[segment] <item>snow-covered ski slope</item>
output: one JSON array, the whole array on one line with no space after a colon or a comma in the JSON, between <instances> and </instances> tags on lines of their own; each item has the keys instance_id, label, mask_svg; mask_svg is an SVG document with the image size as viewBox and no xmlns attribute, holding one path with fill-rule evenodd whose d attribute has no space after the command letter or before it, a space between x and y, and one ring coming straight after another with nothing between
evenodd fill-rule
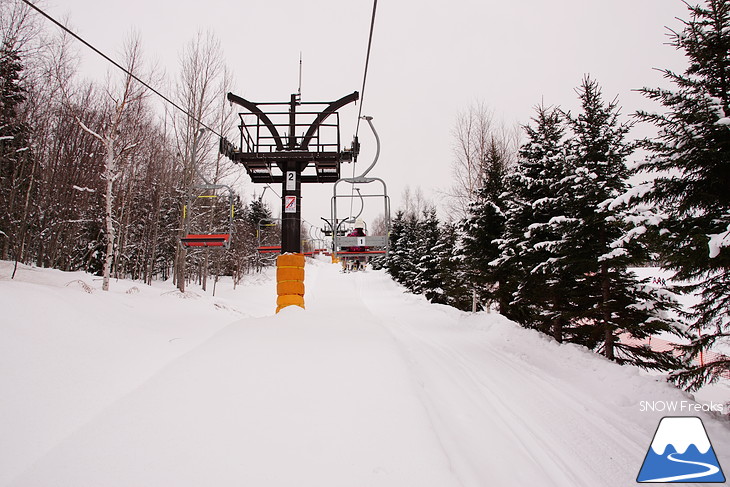
<instances>
[{"instance_id":1,"label":"snow-covered ski slope","mask_svg":"<svg viewBox=\"0 0 730 487\"><path fill-rule=\"evenodd\" d=\"M429 486L632 486L662 415L699 415L703 420L721 465L730 469L730 426L715 414L642 412L641 401L661 401L679 406L693 404L687 395L632 368L620 367L575 346L557 344L539 334L520 328L498 315L463 313L405 293L382 272L340 273L338 266L309 260L307 267L307 310L291 307L273 316L275 285L270 273L233 290L227 281L219 283L215 299L199 291L182 300L169 283L152 288L129 281L112 282L112 293L85 292L81 281L99 288L89 275L23 268L15 281L9 281L10 264L0 262L0 486L254 486L258 487Z\"/></svg>"}]
</instances>

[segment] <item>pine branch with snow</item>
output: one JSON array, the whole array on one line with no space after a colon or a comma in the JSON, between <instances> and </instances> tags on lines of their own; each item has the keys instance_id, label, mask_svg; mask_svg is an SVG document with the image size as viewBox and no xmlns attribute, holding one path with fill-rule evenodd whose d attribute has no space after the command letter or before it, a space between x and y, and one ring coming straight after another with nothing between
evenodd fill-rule
<instances>
[{"instance_id":1,"label":"pine branch with snow","mask_svg":"<svg viewBox=\"0 0 730 487\"><path fill-rule=\"evenodd\" d=\"M638 112L638 119L654 124L658 129L658 136L641 144L651 154L636 171L655 176L648 191L643 192L638 199L643 203L656 206L661 219L657 224L657 247L662 265L675 274L675 279L683 283L687 292L696 292L701 300L688 315L695 338L692 347L687 349L691 356L698 354L708 343L707 336L726 337L730 324L730 308L722 305L730 300L730 251L727 234L730 229L730 171L730 132L726 123L730 115L730 3L726 0L707 0L702 5L688 6L690 19L684 22L682 32L671 32L671 44L686 55L689 67L681 74L665 70L665 77L675 85L674 89L643 89L643 95L663 105L664 113ZM728 370L726 363L715 367L691 366L676 376L679 383L691 389L713 379L717 373Z\"/></svg>"}]
</instances>

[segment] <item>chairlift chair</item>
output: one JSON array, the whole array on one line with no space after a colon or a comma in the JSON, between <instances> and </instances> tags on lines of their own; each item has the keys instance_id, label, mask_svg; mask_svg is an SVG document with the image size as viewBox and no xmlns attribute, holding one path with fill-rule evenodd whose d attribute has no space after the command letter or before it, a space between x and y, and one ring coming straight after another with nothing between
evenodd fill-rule
<instances>
[{"instance_id":1,"label":"chairlift chair","mask_svg":"<svg viewBox=\"0 0 730 487\"><path fill-rule=\"evenodd\" d=\"M231 244L231 237L233 232L234 212L234 197L233 192L229 186L225 185L204 184L204 185L194 187L187 204L183 207L184 235L181 239L181 244L186 247L213 247L229 249ZM218 223L215 227L216 232L191 231L194 219L198 219L202 216L209 216L212 220L222 216L218 198L227 196L228 200L227 207L227 216L222 224ZM225 190L223 195L216 194L218 190ZM198 225L199 228L204 228L204 225ZM214 227L210 225L209 230Z\"/></svg>"},{"instance_id":2,"label":"chairlift chair","mask_svg":"<svg viewBox=\"0 0 730 487\"><path fill-rule=\"evenodd\" d=\"M257 222L256 229L257 247L257 251L260 257L263 254L277 254L281 253L281 245L280 243L273 245L269 244L272 242L265 242L266 239L263 231L269 228L278 228L281 224L281 218L263 218Z\"/></svg>"},{"instance_id":3,"label":"chairlift chair","mask_svg":"<svg viewBox=\"0 0 730 487\"><path fill-rule=\"evenodd\" d=\"M389 247L389 232L390 226L389 213L389 202L386 195L386 211L385 215L386 219L386 232L382 235L367 235L367 230L365 231L366 235L362 236L348 236L350 232L348 232L344 235L338 230L333 236L333 253L335 257L346 260L353 259L362 259L367 260L372 257L382 255L387 255ZM341 222L355 223L350 219L346 219Z\"/></svg>"},{"instance_id":4,"label":"chairlift chair","mask_svg":"<svg viewBox=\"0 0 730 487\"><path fill-rule=\"evenodd\" d=\"M380 154L380 140L372 122L372 117L364 116L363 119L367 121L376 139L376 152L373 163L360 175L352 178L341 178L334 184L333 195L331 202L331 220L334 224L335 228L333 232L333 253L335 257L342 259L368 259L375 256L388 254L389 246L389 237L391 225L390 212L390 199L387 193L386 183L381 179L367 176L377 162ZM350 236L342 235L339 230L342 224L353 224L360 218L365 206L365 200L370 198L381 199L383 203L383 214L385 221L385 233L380 235ZM337 202L342 198L351 200L355 198L360 199L361 207L359 213L343 219L339 218ZM376 191L363 194L360 188L354 185L368 185L372 183L380 183L383 192ZM350 183L354 190L349 194L338 194L338 185L343 182Z\"/></svg>"}]
</instances>

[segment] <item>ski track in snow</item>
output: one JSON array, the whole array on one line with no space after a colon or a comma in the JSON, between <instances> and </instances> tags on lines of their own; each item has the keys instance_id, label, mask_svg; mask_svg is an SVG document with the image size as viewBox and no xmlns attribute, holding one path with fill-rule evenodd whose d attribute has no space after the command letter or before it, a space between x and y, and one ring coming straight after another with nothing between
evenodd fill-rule
<instances>
[{"instance_id":1,"label":"ski track in snow","mask_svg":"<svg viewBox=\"0 0 730 487\"><path fill-rule=\"evenodd\" d=\"M403 308L381 306L370 311L380 310L381 320L400 344L413 365L413 372L423 386L423 399L433 418L436 430L460 464L458 469L467 486L478 486L488 479L496 485L526 485L543 486L616 485L616 471L623 470L642 454L642 447L638 441L624 447L625 433L616 434L617 427L600 418L602 406L596 411L586 411L585 404L592 401L580 402L576 397L578 390L569 395L542 379L542 374L519 368L525 366L484 340L486 334L466 328L460 331L454 329L459 320L445 313L435 316L432 322L414 322ZM595 458L606 456L608 450L613 457L616 470L597 471L591 468ZM379 291L377 286L360 291L365 294ZM585 418L592 415L591 425L585 425ZM448 344L457 337L456 346ZM586 437L586 427L590 432L591 437ZM621 423L620 418L610 418Z\"/></svg>"},{"instance_id":2,"label":"ski track in snow","mask_svg":"<svg viewBox=\"0 0 730 487\"><path fill-rule=\"evenodd\" d=\"M306 312L291 306L275 316L261 316L262 304L256 302L254 316L224 326L161 367L158 360L151 376L81 422L77 417L74 429L5 485L9 487L84 486L217 486L296 487L403 486L434 487L552 487L633 485L655 425L650 415L640 428L635 418L623 417L620 409L593 396L607 372L591 353L568 349L576 364L556 360L555 344L544 338L546 351L535 348L535 332L519 329L498 315L472 314L426 303L422 297L409 295L381 272L339 274L338 267L317 262L306 266ZM532 345L529 352L521 351L520 340L526 337ZM637 392L633 383L625 391Z\"/></svg>"}]
</instances>

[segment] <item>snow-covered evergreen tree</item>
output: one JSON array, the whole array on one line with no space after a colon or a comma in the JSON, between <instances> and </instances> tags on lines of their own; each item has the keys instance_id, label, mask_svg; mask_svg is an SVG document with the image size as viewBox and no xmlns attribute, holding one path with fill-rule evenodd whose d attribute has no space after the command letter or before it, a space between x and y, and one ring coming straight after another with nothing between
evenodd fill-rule
<instances>
[{"instance_id":1,"label":"snow-covered evergreen tree","mask_svg":"<svg viewBox=\"0 0 730 487\"><path fill-rule=\"evenodd\" d=\"M703 5L689 6L690 20L685 22L681 32L671 32L672 45L685 54L689 63L683 75L665 69L665 77L675 85L674 89L643 89L644 95L664 106L664 113L639 112L639 119L656 125L659 131L657 137L643 145L651 154L640 170L657 176L640 200L657 205L656 221L661 220L656 229L660 239L660 259L665 268L675 272L675 280L686 282L685 292L698 292L701 300L689 312L688 317L696 337L688 350L690 358L695 358L718 341L727 340L730 332L730 0L706 0ZM726 359L713 362L697 363L676 376L678 384L694 390L707 382L711 382L730 369L730 361Z\"/></svg>"},{"instance_id":2,"label":"snow-covered evergreen tree","mask_svg":"<svg viewBox=\"0 0 730 487\"><path fill-rule=\"evenodd\" d=\"M466 261L461 243L462 239L458 224L450 222L441 225L439 239L433 251L438 259L438 271L443 288L443 295L440 301L434 300L434 302L439 302L467 311L472 309L472 292L473 288L467 275Z\"/></svg>"},{"instance_id":3,"label":"snow-covered evergreen tree","mask_svg":"<svg viewBox=\"0 0 730 487\"><path fill-rule=\"evenodd\" d=\"M396 282L405 283L405 274L408 264L406 250L406 241L408 237L406 230L406 214L402 211L398 211L395 217L392 221L391 232L389 238L389 253L384 266L386 270Z\"/></svg>"},{"instance_id":4,"label":"snow-covered evergreen tree","mask_svg":"<svg viewBox=\"0 0 730 487\"><path fill-rule=\"evenodd\" d=\"M399 260L401 268L401 278L400 282L405 285L408 290L412 292L419 292L418 287L420 274L417 266L420 260L423 249L419 247L419 243L422 238L420 228L421 224L418 214L414 212L407 212L405 215L402 236L397 245L395 256Z\"/></svg>"},{"instance_id":5,"label":"snow-covered evergreen tree","mask_svg":"<svg viewBox=\"0 0 730 487\"><path fill-rule=\"evenodd\" d=\"M502 268L493 264L500 254L498 241L503 236L505 225L504 202L505 181L510 169L508 155L504 153L503 148L493 137L487 147L482 165L484 169L480 188L476 191L475 198L469 206L469 214L463 225L463 251L469 271L469 280L477 291L480 302L496 302L501 313L506 311L509 300L509 289Z\"/></svg>"},{"instance_id":6,"label":"snow-covered evergreen tree","mask_svg":"<svg viewBox=\"0 0 730 487\"><path fill-rule=\"evenodd\" d=\"M437 247L440 237L440 230L439 223L436 213L436 209L433 207L423 212L422 220L418 221L416 226L415 265L416 274L413 280L413 292L425 295L429 301L443 303L444 285L439 269L440 265L440 258Z\"/></svg>"},{"instance_id":7,"label":"snow-covered evergreen tree","mask_svg":"<svg viewBox=\"0 0 730 487\"><path fill-rule=\"evenodd\" d=\"M17 51L12 46L9 39L0 46L0 233L0 258L8 259L11 236L20 240L22 232L18 230L21 225L25 225L22 212L24 197L31 189L31 176L28 169L29 164L24 163L30 159L29 143L30 129L20 116L19 108L26 99L26 91L20 82L23 65Z\"/></svg>"},{"instance_id":8,"label":"snow-covered evergreen tree","mask_svg":"<svg viewBox=\"0 0 730 487\"><path fill-rule=\"evenodd\" d=\"M521 149L517 167L508 180L506 219L504 236L499 242L501 253L498 263L510 277L515 287L508 315L525 326L538 329L553 336L557 340L575 342L604 353L608 358L649 368L670 369L677 365L673 357L655 353L644 347L632 346L617 339L624 333L639 339L673 329L674 324L667 312L674 304L669 293L662 294L635 277L628 269L647 257L643 249L632 238L641 233L634 225L634 215L622 196L626 192L628 172L625 161L634 149L625 139L629 126L619 123L617 103L604 103L597 83L586 76L578 92L582 109L576 117L554 108L539 107L532 125L525 128L528 139Z\"/></svg>"},{"instance_id":9,"label":"snow-covered evergreen tree","mask_svg":"<svg viewBox=\"0 0 730 487\"><path fill-rule=\"evenodd\" d=\"M624 140L630 126L619 122L619 109L616 101L604 103L597 81L585 77L578 92L581 103L581 112L576 116L566 114L572 134L569 144L569 158L573 173L565 182L564 190L571 210L567 219L556 222L555 229L563 234L559 253L570 256L562 261L562 267L573 279L566 291L575 301L579 314L570 317L578 326L573 327L571 340L599 350L609 359L629 362L648 368L671 368L674 364L672 357L643 348L632 347L618 341L619 334L628 333L637 338L643 338L664 331L673 331L673 324L665 312L672 302L637 280L627 267L637 264L639 258L626 243L626 234L632 230L622 212L623 206L614 202L626 192L628 173L625 160L633 151L633 145Z\"/></svg>"},{"instance_id":10,"label":"snow-covered evergreen tree","mask_svg":"<svg viewBox=\"0 0 730 487\"><path fill-rule=\"evenodd\" d=\"M562 222L566 217L565 196L562 186L569 173L565 155L564 142L565 126L562 114L558 109L538 105L532 125L525 126L528 141L521 147L517 167L507 180L508 200L504 237L500 242L500 258L498 263L512 283L513 293L508 315L528 327L536 328L555 337L560 342L563 338L563 330L570 307L570 302L564 288L568 278L558 265L565 255L558 255L562 235L555 227L556 222Z\"/></svg>"}]
</instances>

